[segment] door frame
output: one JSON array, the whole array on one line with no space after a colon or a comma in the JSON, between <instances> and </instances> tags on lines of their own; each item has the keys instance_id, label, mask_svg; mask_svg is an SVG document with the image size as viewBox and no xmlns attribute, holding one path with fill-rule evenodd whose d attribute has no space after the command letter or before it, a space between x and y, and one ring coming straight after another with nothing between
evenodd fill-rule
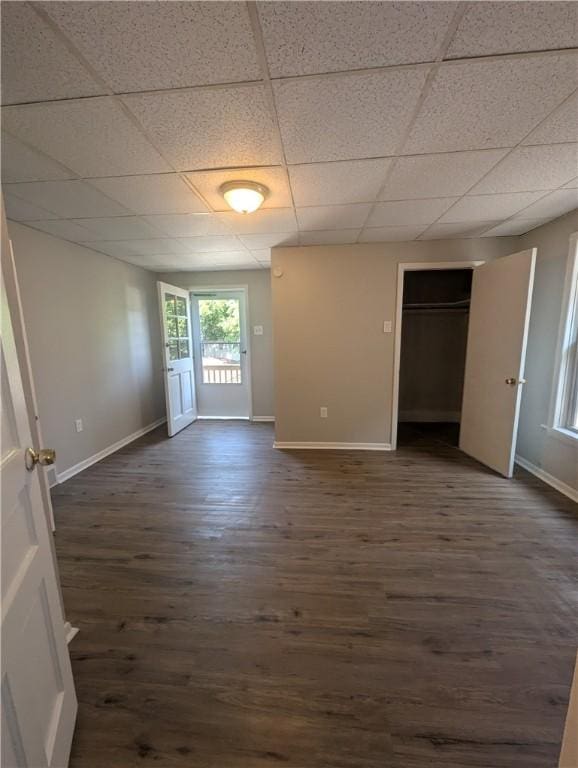
<instances>
[{"instance_id":1,"label":"door frame","mask_svg":"<svg viewBox=\"0 0 578 768\"><path fill-rule=\"evenodd\" d=\"M249 405L249 416L245 419L236 419L232 417L211 417L197 416L198 420L215 420L217 419L226 421L233 420L246 420L253 421L253 404L252 381L253 376L252 365L250 308L249 301L249 288L248 284L223 285L197 285L193 284L185 289L191 294L204 291L211 292L239 292L244 294L245 309L244 318L246 349L246 366L248 375L247 385ZM191 314L190 319L192 334L195 327L192 314L193 308L193 301L191 297L190 304L190 310ZM195 388L197 385L197 377L195 377ZM192 336L194 349L194 336ZM198 394L196 391L197 401L198 403Z\"/></svg>"},{"instance_id":2,"label":"door frame","mask_svg":"<svg viewBox=\"0 0 578 768\"><path fill-rule=\"evenodd\" d=\"M403 313L403 296L405 272L411 271L459 270L472 269L486 262L479 260L471 260L469 261L408 262L400 262L398 266L395 319L394 326L394 360L392 386L391 433L390 445L392 450L397 450L397 441L399 410L399 381L401 354L402 321Z\"/></svg>"}]
</instances>

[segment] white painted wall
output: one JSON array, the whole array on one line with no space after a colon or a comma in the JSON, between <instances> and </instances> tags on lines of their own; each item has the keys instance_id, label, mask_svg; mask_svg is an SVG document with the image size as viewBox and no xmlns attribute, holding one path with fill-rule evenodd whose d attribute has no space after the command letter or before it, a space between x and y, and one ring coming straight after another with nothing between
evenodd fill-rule
<instances>
[{"instance_id":1,"label":"white painted wall","mask_svg":"<svg viewBox=\"0 0 578 768\"><path fill-rule=\"evenodd\" d=\"M8 222L9 234L12 239L37 394L40 419L46 444L57 451L57 472L61 473L165 416L161 371L160 336L156 291L156 277L153 273L15 223ZM84 430L77 434L74 422L78 417L83 420Z\"/></svg>"}]
</instances>

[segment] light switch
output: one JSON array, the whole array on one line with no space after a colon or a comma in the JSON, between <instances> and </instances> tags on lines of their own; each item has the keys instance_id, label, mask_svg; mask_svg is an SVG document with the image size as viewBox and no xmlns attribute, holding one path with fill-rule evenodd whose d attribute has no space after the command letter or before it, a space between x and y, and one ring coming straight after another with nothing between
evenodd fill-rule
<instances>
[{"instance_id":1,"label":"light switch","mask_svg":"<svg viewBox=\"0 0 578 768\"><path fill-rule=\"evenodd\" d=\"M253 332L255 336L258 336L263 335L263 326L261 325L255 325L253 328Z\"/></svg>"},{"instance_id":2,"label":"light switch","mask_svg":"<svg viewBox=\"0 0 578 768\"><path fill-rule=\"evenodd\" d=\"M392 321L384 321L383 326L383 332L386 333L391 333L392 331Z\"/></svg>"}]
</instances>

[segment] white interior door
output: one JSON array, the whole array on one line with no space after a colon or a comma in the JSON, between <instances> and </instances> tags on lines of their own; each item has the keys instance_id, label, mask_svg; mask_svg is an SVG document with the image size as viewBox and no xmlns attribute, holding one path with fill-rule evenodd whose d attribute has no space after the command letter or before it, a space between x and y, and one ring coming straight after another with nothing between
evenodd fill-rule
<instances>
[{"instance_id":1,"label":"white interior door","mask_svg":"<svg viewBox=\"0 0 578 768\"><path fill-rule=\"evenodd\" d=\"M166 403L168 433L171 437L194 421L197 417L192 351L189 293L181 288L158 282L159 303L163 338L163 347L164 363L163 367Z\"/></svg>"},{"instance_id":2,"label":"white interior door","mask_svg":"<svg viewBox=\"0 0 578 768\"><path fill-rule=\"evenodd\" d=\"M489 262L476 268L473 275L459 447L468 454L506 477L512 477L522 388L534 274L536 249L531 249Z\"/></svg>"},{"instance_id":3,"label":"white interior door","mask_svg":"<svg viewBox=\"0 0 578 768\"><path fill-rule=\"evenodd\" d=\"M2 768L62 768L67 766L77 709L77 704L66 638L52 538L42 499L38 471L30 447L32 443L24 393L5 288L2 283L1 338L1 453L0 457L2 558L1 577L2 612L1 616L2 656L1 660Z\"/></svg>"},{"instance_id":4,"label":"white interior door","mask_svg":"<svg viewBox=\"0 0 578 768\"><path fill-rule=\"evenodd\" d=\"M251 399L247 343L246 295L244 291L207 291L194 291L192 295L193 341L199 415L206 418L250 418L250 397Z\"/></svg>"}]
</instances>

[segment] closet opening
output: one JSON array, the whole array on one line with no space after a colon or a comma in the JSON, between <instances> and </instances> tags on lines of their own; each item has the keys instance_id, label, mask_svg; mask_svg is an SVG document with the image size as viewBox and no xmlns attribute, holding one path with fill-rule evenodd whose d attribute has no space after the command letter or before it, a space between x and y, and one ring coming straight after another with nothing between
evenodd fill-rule
<instances>
[{"instance_id":1,"label":"closet opening","mask_svg":"<svg viewBox=\"0 0 578 768\"><path fill-rule=\"evenodd\" d=\"M405 268L400 270L397 337L398 353L397 408L394 414L398 446L414 444L425 438L458 447L459 438L473 268L473 264L454 268Z\"/></svg>"}]
</instances>

